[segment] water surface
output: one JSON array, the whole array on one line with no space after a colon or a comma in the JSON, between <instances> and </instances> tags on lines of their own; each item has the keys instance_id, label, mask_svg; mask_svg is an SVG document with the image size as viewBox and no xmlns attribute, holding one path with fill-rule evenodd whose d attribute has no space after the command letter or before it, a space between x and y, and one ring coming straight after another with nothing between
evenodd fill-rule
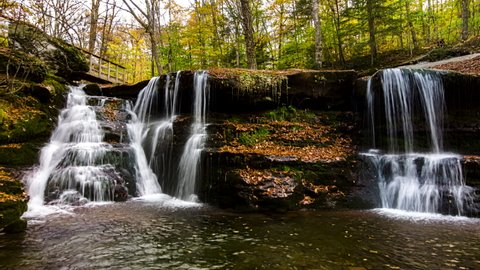
<instances>
[{"instance_id":1,"label":"water surface","mask_svg":"<svg viewBox=\"0 0 480 270\"><path fill-rule=\"evenodd\" d=\"M72 214L52 215L40 220L30 220L28 229L24 234L12 235L0 234L0 269L7 269L317 269L480 269L480 221L476 219L458 218L439 216L401 216L397 212L369 211L301 212L277 214L243 214L227 212L209 207L192 204L188 207L162 202L129 201L125 203L116 203L73 209Z\"/></svg>"}]
</instances>

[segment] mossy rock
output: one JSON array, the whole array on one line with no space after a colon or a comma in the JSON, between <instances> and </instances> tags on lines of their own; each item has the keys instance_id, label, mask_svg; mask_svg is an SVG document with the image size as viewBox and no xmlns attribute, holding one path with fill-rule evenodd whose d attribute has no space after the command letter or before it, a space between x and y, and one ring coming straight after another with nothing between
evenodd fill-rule
<instances>
[{"instance_id":1,"label":"mossy rock","mask_svg":"<svg viewBox=\"0 0 480 270\"><path fill-rule=\"evenodd\" d=\"M9 45L16 50L19 50L42 59L48 66L49 72L65 78L71 79L72 74L79 72L88 72L89 68L85 56L81 50L59 39L55 38L49 36L39 29L34 26L21 22L10 22L9 29Z\"/></svg>"},{"instance_id":2,"label":"mossy rock","mask_svg":"<svg viewBox=\"0 0 480 270\"><path fill-rule=\"evenodd\" d=\"M39 142L28 142L26 143L14 143L10 144L0 145L0 164L4 165L13 166L31 166L38 161L38 157L39 151L43 143Z\"/></svg>"},{"instance_id":3,"label":"mossy rock","mask_svg":"<svg viewBox=\"0 0 480 270\"><path fill-rule=\"evenodd\" d=\"M23 185L21 182L13 178L10 173L3 168L0 167L0 229L5 228L5 232L12 233L20 232L26 229L26 223L19 218L27 209L27 200Z\"/></svg>"},{"instance_id":4,"label":"mossy rock","mask_svg":"<svg viewBox=\"0 0 480 270\"><path fill-rule=\"evenodd\" d=\"M0 48L0 73L3 73L7 75L9 79L26 80L37 82L42 82L45 78L47 74L46 66L44 62L35 56L29 55L20 51L16 51L6 48Z\"/></svg>"},{"instance_id":5,"label":"mossy rock","mask_svg":"<svg viewBox=\"0 0 480 270\"><path fill-rule=\"evenodd\" d=\"M47 138L54 123L52 116L47 113L45 108L39 101L32 97L18 97L7 100L0 99L0 144L22 142L26 142L36 138Z\"/></svg>"}]
</instances>

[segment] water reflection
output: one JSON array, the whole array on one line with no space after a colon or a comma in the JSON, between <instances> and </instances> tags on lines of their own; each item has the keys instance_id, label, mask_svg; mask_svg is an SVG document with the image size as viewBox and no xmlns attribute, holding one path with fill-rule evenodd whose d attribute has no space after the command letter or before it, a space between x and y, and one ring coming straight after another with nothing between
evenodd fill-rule
<instances>
[{"instance_id":1,"label":"water reflection","mask_svg":"<svg viewBox=\"0 0 480 270\"><path fill-rule=\"evenodd\" d=\"M24 235L0 235L0 268L15 269L100 269L305 269L480 269L480 221L473 219L422 219L400 218L373 211L317 212L299 212L287 214L240 214L225 212L207 207L182 208L160 207L151 202L129 202L91 207L77 208L74 215L51 216L42 223L31 224Z\"/></svg>"}]
</instances>

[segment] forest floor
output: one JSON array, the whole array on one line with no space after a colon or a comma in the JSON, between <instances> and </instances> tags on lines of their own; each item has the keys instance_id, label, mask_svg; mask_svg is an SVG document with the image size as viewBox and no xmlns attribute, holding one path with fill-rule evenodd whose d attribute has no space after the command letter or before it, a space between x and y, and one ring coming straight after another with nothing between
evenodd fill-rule
<instances>
[{"instance_id":1,"label":"forest floor","mask_svg":"<svg viewBox=\"0 0 480 270\"><path fill-rule=\"evenodd\" d=\"M475 54L475 57L473 57L466 59L461 59L458 61L453 61L437 65L435 65L431 68L446 70L454 71L462 73L470 74L478 76L480 76L480 54Z\"/></svg>"}]
</instances>

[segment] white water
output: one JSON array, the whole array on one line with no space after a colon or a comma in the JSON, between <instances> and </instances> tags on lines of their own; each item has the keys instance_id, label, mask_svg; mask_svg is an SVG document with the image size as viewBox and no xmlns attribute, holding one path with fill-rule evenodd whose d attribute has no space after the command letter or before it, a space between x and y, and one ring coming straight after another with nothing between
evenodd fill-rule
<instances>
[{"instance_id":1,"label":"white water","mask_svg":"<svg viewBox=\"0 0 480 270\"><path fill-rule=\"evenodd\" d=\"M151 128L150 121L152 112L152 108L156 108L155 103L157 100L157 85L160 78L156 77L151 79L147 86L140 92L132 113L132 120L127 125L131 146L134 150L135 154L136 164L135 168L136 174L136 185L139 195L142 196L161 193L161 188L159 183L157 177L152 170L145 154L142 144L147 136Z\"/></svg>"},{"instance_id":2,"label":"white water","mask_svg":"<svg viewBox=\"0 0 480 270\"><path fill-rule=\"evenodd\" d=\"M61 204L67 202L84 204L89 201L104 201L113 200L113 195L116 179L109 177L116 175L113 167L105 161L105 155L111 150L111 146L103 141L104 134L97 119L95 109L105 106L106 98L94 97L87 97L81 88L72 86L68 95L66 108L61 111L56 129L54 131L48 144L42 148L40 156L40 164L27 178L28 193L30 197L28 205L28 212L43 212L42 207L45 203L45 196L50 197L51 203L55 202Z\"/></svg>"},{"instance_id":3,"label":"white water","mask_svg":"<svg viewBox=\"0 0 480 270\"><path fill-rule=\"evenodd\" d=\"M194 91L193 122L191 126L191 135L186 144L178 166L179 173L178 188L175 196L183 200L196 201L197 197L195 194L195 184L198 177L201 154L205 144L205 140L207 135L206 130L206 113L209 93L208 92L208 73L205 71L197 71L194 76Z\"/></svg>"},{"instance_id":4,"label":"white water","mask_svg":"<svg viewBox=\"0 0 480 270\"><path fill-rule=\"evenodd\" d=\"M418 212L436 213L440 212L461 215L473 205L474 191L471 187L466 186L460 160L460 156L448 153L443 153L443 118L445 107L443 87L441 78L437 73L413 70L393 69L388 69L383 71L381 79L382 82L389 153L381 155L377 150L364 154L371 160L376 172L380 193L382 207ZM414 148L415 142L413 118L422 116L413 115L420 110L424 112L425 126L429 129L430 153L417 153ZM375 126L374 119L374 95L371 83L369 81L367 99L370 114L369 119L373 130ZM374 138L380 135L373 132ZM403 140L403 148L399 142Z\"/></svg>"}]
</instances>

